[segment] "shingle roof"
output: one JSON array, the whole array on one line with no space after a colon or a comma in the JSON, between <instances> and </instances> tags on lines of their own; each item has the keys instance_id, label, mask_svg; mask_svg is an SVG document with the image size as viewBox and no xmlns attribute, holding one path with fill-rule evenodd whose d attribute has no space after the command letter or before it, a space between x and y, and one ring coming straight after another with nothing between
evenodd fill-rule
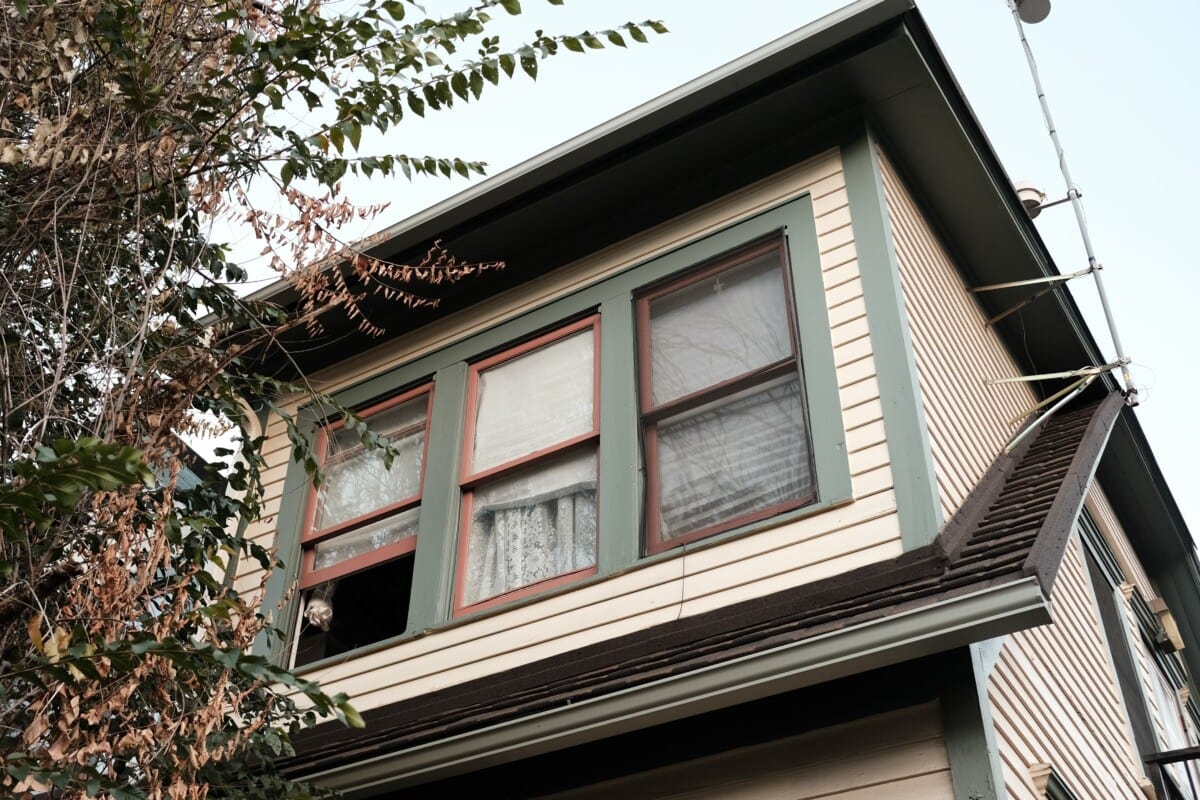
<instances>
[{"instance_id":1,"label":"shingle roof","mask_svg":"<svg viewBox=\"0 0 1200 800\"><path fill-rule=\"evenodd\" d=\"M1100 402L1054 415L1010 453L999 457L963 505L930 545L836 576L653 627L364 713L367 730L353 731L331 723L303 731L293 740L299 755L281 765L290 773L311 773L652 682L989 587L1035 576L1047 597L1090 481L1124 398L1115 393Z\"/></svg>"}]
</instances>

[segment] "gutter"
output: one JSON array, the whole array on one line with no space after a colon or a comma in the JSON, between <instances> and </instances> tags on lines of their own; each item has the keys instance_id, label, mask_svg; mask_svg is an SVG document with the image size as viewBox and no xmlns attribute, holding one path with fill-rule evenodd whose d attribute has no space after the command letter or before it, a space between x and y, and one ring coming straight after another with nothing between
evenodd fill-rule
<instances>
[{"instance_id":1,"label":"gutter","mask_svg":"<svg viewBox=\"0 0 1200 800\"><path fill-rule=\"evenodd\" d=\"M1051 621L1049 602L1035 579L1031 577L949 598L936 603L631 688L392 753L306 775L304 779L355 797L416 785L626 733L917 658Z\"/></svg>"}]
</instances>

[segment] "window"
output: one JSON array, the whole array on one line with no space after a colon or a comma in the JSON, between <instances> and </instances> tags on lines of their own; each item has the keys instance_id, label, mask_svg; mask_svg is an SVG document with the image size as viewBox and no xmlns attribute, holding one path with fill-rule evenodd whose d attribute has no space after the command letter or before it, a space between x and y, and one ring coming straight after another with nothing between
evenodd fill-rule
<instances>
[{"instance_id":1,"label":"window","mask_svg":"<svg viewBox=\"0 0 1200 800\"><path fill-rule=\"evenodd\" d=\"M390 447L390 464L382 450L366 450L357 434L338 423L323 428L316 447L326 478L310 495L299 586L305 593L302 625L298 633L297 664L342 652L403 632L406 624L407 606L418 529L431 393L427 385L361 411L362 417Z\"/></svg>"},{"instance_id":2,"label":"window","mask_svg":"<svg viewBox=\"0 0 1200 800\"><path fill-rule=\"evenodd\" d=\"M595 315L471 366L468 387L468 411L462 481L462 511L457 610L479 607L595 572L597 519L596 501L599 406L596 349L598 319Z\"/></svg>"},{"instance_id":3,"label":"window","mask_svg":"<svg viewBox=\"0 0 1200 800\"><path fill-rule=\"evenodd\" d=\"M368 424L403 452L388 470L336 426L324 427L317 408L308 412L329 478L307 505L281 506L279 529L297 532L280 557L302 563L300 609L291 613L298 664L308 664L353 648L427 630L597 575L612 575L647 559L670 558L674 548L703 538L706 544L848 501L852 491L829 319L810 198L801 197L609 275L370 378L338 394L339 403L364 410ZM305 474L299 465L288 470L285 496L304 496ZM288 586L280 575L267 602L279 602ZM327 612L335 607L328 632L313 623ZM395 387L422 385L396 397Z\"/></svg>"},{"instance_id":4,"label":"window","mask_svg":"<svg viewBox=\"0 0 1200 800\"><path fill-rule=\"evenodd\" d=\"M782 237L777 236L651 290L638 298L640 400L648 476L645 549L654 553L813 501L815 489L803 390Z\"/></svg>"}]
</instances>

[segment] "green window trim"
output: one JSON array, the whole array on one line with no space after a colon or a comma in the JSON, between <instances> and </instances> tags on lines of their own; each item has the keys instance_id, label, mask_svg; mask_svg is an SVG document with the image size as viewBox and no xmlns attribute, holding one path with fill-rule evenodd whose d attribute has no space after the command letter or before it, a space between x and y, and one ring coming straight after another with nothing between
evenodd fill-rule
<instances>
[{"instance_id":1,"label":"green window trim","mask_svg":"<svg viewBox=\"0 0 1200 800\"><path fill-rule=\"evenodd\" d=\"M339 403L359 408L429 379L434 383L428 450L408 625L405 634L352 651L355 657L387 647L431 629L451 627L605 579L616 574L828 510L853 499L848 455L811 197L805 194L574 292L336 393ZM817 488L814 503L652 556L642 557L643 471L636 386L633 295L639 289L778 231L785 235L806 400ZM461 495L459 484L469 364L488 354L598 310L600 317L600 431L597 571L594 576L511 603L451 618ZM289 566L271 576L264 608L281 607L283 637L275 657L282 659L294 632L297 598L282 603L296 576L308 480L301 465L293 463L288 468L277 526L280 558ZM301 420L314 435L322 422L315 408L301 409ZM305 672L344 659L344 655L305 664Z\"/></svg>"}]
</instances>

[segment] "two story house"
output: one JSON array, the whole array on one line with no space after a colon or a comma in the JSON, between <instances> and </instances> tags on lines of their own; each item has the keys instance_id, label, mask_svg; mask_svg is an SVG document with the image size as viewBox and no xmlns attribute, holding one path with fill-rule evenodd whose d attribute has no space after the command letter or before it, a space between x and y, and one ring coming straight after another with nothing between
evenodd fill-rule
<instances>
[{"instance_id":1,"label":"two story house","mask_svg":"<svg viewBox=\"0 0 1200 800\"><path fill-rule=\"evenodd\" d=\"M1200 574L1190 538L1126 396L1108 373L1043 419L1033 409L1064 383L1007 380L1106 363L1070 295L1056 290L993 324L988 320L1023 296L1020 289L979 296L972 287L1056 275L1057 270L911 0L862 0L390 229L373 254L404 262L438 240L458 258L505 261L506 268L445 289L437 308L401 309L377 297L365 309L387 334L368 340L350 320L328 319L323 340L297 342L288 363L366 418L396 450L390 469L301 398L279 398L302 417L329 474L319 492L293 462L283 421L263 416L270 485L266 516L248 532L294 567L272 577L269 604L292 635L276 655L333 691L347 691L368 724L362 732L327 723L302 733L284 769L357 797L1020 798L1192 798L1197 712L1190 693L1200 660ZM287 287L269 287L261 296L288 304Z\"/></svg>"}]
</instances>

